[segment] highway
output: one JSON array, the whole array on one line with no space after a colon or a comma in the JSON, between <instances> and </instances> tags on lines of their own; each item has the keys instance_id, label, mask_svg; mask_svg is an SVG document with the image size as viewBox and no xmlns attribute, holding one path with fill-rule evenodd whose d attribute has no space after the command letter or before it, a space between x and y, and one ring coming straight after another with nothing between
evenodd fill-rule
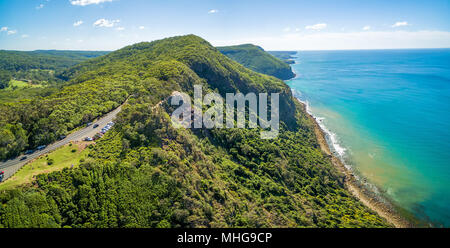
<instances>
[{"instance_id":1,"label":"highway","mask_svg":"<svg viewBox=\"0 0 450 248\"><path fill-rule=\"evenodd\" d=\"M113 121L116 117L125 103L124 104L102 117L96 121L90 126L77 131L70 134L65 139L61 140L49 145L43 150L37 150L32 154L28 155L22 155L14 159L9 160L5 162L0 162L0 170L5 172L4 176L3 181L5 181L16 173L18 170L31 161L41 156L51 152L71 142L76 141L83 141L87 137L92 137L96 134L100 132L102 128L106 126L109 122ZM97 124L100 125L96 128L92 127ZM26 159L22 159L25 157L26 156Z\"/></svg>"}]
</instances>

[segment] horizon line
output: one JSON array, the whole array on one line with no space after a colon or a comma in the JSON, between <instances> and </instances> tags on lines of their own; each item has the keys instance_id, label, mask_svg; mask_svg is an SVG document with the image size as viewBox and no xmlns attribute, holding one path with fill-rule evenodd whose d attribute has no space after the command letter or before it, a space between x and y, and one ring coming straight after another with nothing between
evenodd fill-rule
<instances>
[{"instance_id":1,"label":"horizon line","mask_svg":"<svg viewBox=\"0 0 450 248\"><path fill-rule=\"evenodd\" d=\"M267 50L263 48L266 52L293 52L314 51L359 51L382 50L422 50L445 49L450 49L450 47L434 47L430 48L422 47L415 48L366 48L344 49L297 49L287 50L273 49ZM0 51L10 51L25 52L48 51L61 51L84 52L113 52L119 50L128 46L132 46L141 42L133 43L134 44L124 46L120 48L113 50L92 50L88 49L84 50L64 49L36 49L30 50L8 49L0 49ZM238 45L228 45L224 46L214 46L215 48L219 47L236 46ZM256 44L253 44L252 45L260 46ZM244 43L246 44L250 44L252 43ZM244 45L243 43L239 45Z\"/></svg>"}]
</instances>

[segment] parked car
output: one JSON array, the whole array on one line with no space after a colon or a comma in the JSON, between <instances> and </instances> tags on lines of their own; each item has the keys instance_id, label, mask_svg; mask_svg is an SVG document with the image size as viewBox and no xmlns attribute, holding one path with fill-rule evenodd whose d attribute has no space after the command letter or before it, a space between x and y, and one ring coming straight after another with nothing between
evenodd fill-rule
<instances>
[{"instance_id":1,"label":"parked car","mask_svg":"<svg viewBox=\"0 0 450 248\"><path fill-rule=\"evenodd\" d=\"M28 150L24 153L27 155L33 154L34 152L34 150Z\"/></svg>"},{"instance_id":2,"label":"parked car","mask_svg":"<svg viewBox=\"0 0 450 248\"><path fill-rule=\"evenodd\" d=\"M95 130L95 128L99 127L99 124L95 124L93 127Z\"/></svg>"},{"instance_id":3,"label":"parked car","mask_svg":"<svg viewBox=\"0 0 450 248\"><path fill-rule=\"evenodd\" d=\"M4 171L1 171L0 174L0 182L2 182L4 178L4 173L5 175Z\"/></svg>"},{"instance_id":4,"label":"parked car","mask_svg":"<svg viewBox=\"0 0 450 248\"><path fill-rule=\"evenodd\" d=\"M44 145L37 147L37 150L43 150L47 147Z\"/></svg>"},{"instance_id":5,"label":"parked car","mask_svg":"<svg viewBox=\"0 0 450 248\"><path fill-rule=\"evenodd\" d=\"M65 139L67 137L64 135L62 135L58 138L61 140Z\"/></svg>"},{"instance_id":6,"label":"parked car","mask_svg":"<svg viewBox=\"0 0 450 248\"><path fill-rule=\"evenodd\" d=\"M27 159L29 157L25 156L21 158L20 161L23 161Z\"/></svg>"},{"instance_id":7,"label":"parked car","mask_svg":"<svg viewBox=\"0 0 450 248\"><path fill-rule=\"evenodd\" d=\"M83 140L88 142L93 141L93 138L89 137L87 137Z\"/></svg>"},{"instance_id":8,"label":"parked car","mask_svg":"<svg viewBox=\"0 0 450 248\"><path fill-rule=\"evenodd\" d=\"M89 123L87 123L86 126L87 127L91 126L93 123L91 122Z\"/></svg>"}]
</instances>

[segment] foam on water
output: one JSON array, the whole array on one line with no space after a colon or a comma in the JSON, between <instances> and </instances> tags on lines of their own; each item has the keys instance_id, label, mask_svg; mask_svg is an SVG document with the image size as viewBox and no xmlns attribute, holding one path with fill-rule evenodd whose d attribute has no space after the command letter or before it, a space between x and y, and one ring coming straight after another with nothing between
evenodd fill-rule
<instances>
[{"instance_id":1,"label":"foam on water","mask_svg":"<svg viewBox=\"0 0 450 248\"><path fill-rule=\"evenodd\" d=\"M391 197L396 203L412 212L419 218L433 223L434 226L450 226L450 185L448 178L450 174L450 114L450 49L430 49L425 50L353 51L334 51L300 52L293 68L298 77L288 81L295 97L305 104L307 112L313 116L325 134L330 149L340 159L347 168L363 176L360 180L376 192L380 192Z\"/></svg>"},{"instance_id":2,"label":"foam on water","mask_svg":"<svg viewBox=\"0 0 450 248\"><path fill-rule=\"evenodd\" d=\"M307 113L313 117L320 127L325 134L326 136L327 141L333 153L339 157L342 161L344 165L347 169L352 170L351 166L346 163L344 159L347 149L343 147L340 143L338 138L337 135L329 130L324 123L325 118L323 117L315 116L311 110L311 107L309 102L301 99L301 92L294 89L292 89L293 94L299 101L305 105L306 111Z\"/></svg>"}]
</instances>

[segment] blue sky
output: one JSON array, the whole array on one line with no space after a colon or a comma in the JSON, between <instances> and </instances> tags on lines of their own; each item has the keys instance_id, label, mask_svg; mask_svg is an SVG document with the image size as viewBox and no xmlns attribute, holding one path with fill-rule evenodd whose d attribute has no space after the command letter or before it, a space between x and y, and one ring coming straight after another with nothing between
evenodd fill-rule
<instances>
[{"instance_id":1,"label":"blue sky","mask_svg":"<svg viewBox=\"0 0 450 248\"><path fill-rule=\"evenodd\" d=\"M43 49L102 50L112 50L141 41L150 41L176 35L180 35L193 33L206 39L214 45L230 45L246 43L259 44L267 50L309 50L354 49L414 48L450 47L450 1L446 0L419 1L415 0L375 1L334 0L296 1L194 0L61 0L0 0L0 49L28 50Z\"/></svg>"}]
</instances>

